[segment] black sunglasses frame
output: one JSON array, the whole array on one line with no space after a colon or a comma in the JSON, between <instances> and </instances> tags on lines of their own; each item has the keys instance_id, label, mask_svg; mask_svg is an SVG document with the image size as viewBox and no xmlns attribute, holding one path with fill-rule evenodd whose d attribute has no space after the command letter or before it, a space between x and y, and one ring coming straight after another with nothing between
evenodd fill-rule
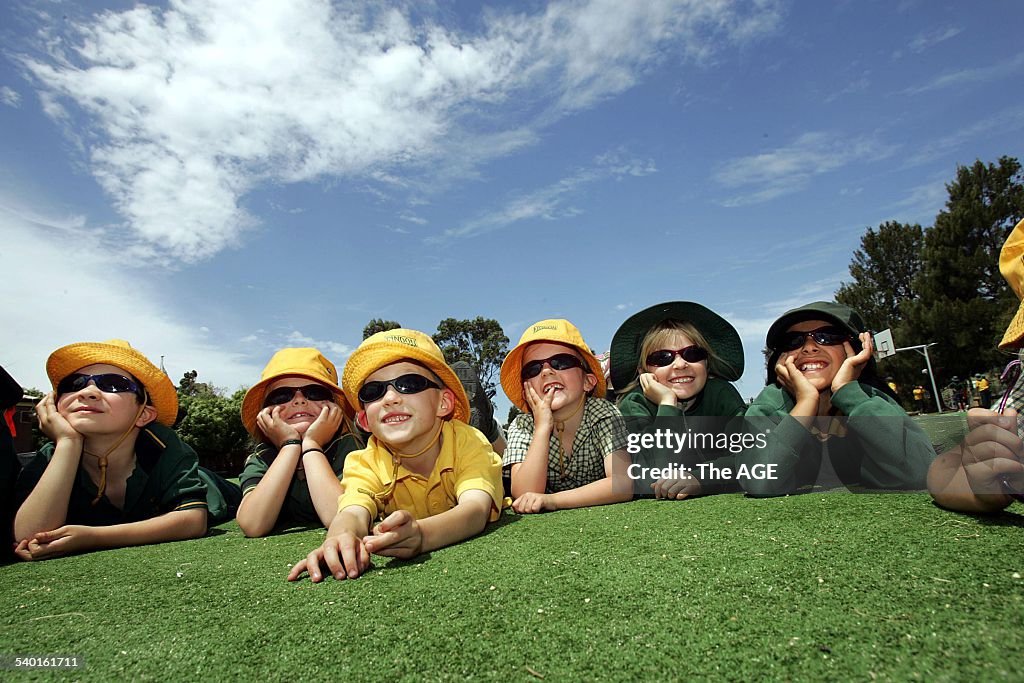
<instances>
[{"instance_id":1,"label":"black sunglasses frame","mask_svg":"<svg viewBox=\"0 0 1024 683\"><path fill-rule=\"evenodd\" d=\"M364 383L357 395L361 405L365 405L376 402L385 396L389 387L394 387L397 392L404 395L410 395L420 393L429 389L443 389L440 385L425 376L413 373L407 373L386 381L372 381Z\"/></svg>"},{"instance_id":2,"label":"black sunglasses frame","mask_svg":"<svg viewBox=\"0 0 1024 683\"><path fill-rule=\"evenodd\" d=\"M297 392L301 391L304 398L309 401L335 401L335 394L329 388L318 384L313 383L302 386L294 387L280 387L272 391L268 392L264 398L263 407L288 404L293 400Z\"/></svg>"},{"instance_id":3,"label":"black sunglasses frame","mask_svg":"<svg viewBox=\"0 0 1024 683\"><path fill-rule=\"evenodd\" d=\"M792 351L798 349L805 344L805 340L809 337L820 346L837 346L853 339L851 333L834 326L825 326L814 330L803 332L786 332L780 338L777 350L782 351Z\"/></svg>"},{"instance_id":4,"label":"black sunglasses frame","mask_svg":"<svg viewBox=\"0 0 1024 683\"><path fill-rule=\"evenodd\" d=\"M586 369L584 361L574 354L565 352L566 353L559 353L547 358L534 360L524 364L521 370L521 378L523 381L531 379L540 375L543 370L544 365L548 365L552 370L561 371L577 368L581 368Z\"/></svg>"},{"instance_id":5,"label":"black sunglasses frame","mask_svg":"<svg viewBox=\"0 0 1024 683\"><path fill-rule=\"evenodd\" d=\"M672 364L677 356L681 358L686 362L690 364L695 364L707 360L709 355L707 350L695 344L677 350L665 349L654 351L647 355L645 362L647 366L660 367L666 367Z\"/></svg>"},{"instance_id":6,"label":"black sunglasses frame","mask_svg":"<svg viewBox=\"0 0 1024 683\"><path fill-rule=\"evenodd\" d=\"M92 375L81 373L72 373L61 380L57 385L56 394L59 397L65 394L79 391L88 386L91 381L100 392L113 394L122 393L133 393L141 399L143 398L143 388L141 384L129 377L116 373L103 373ZM123 382L123 387L117 385Z\"/></svg>"}]
</instances>

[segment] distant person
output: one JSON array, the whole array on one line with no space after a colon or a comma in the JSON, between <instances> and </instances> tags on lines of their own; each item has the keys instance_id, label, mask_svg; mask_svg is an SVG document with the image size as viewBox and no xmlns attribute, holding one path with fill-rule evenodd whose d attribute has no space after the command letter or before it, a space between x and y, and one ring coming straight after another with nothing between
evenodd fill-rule
<instances>
[{"instance_id":1,"label":"distant person","mask_svg":"<svg viewBox=\"0 0 1024 683\"><path fill-rule=\"evenodd\" d=\"M506 444L503 429L494 416L491 397L484 388L477 372L471 364L465 361L456 361L449 365L458 377L467 395L471 409L469 424L483 433L491 444L495 452L499 455L503 454Z\"/></svg>"},{"instance_id":2,"label":"distant person","mask_svg":"<svg viewBox=\"0 0 1024 683\"><path fill-rule=\"evenodd\" d=\"M241 406L241 420L258 445L246 461L239 478L243 497L237 513L237 521L244 534L251 537L268 535L275 526L283 524L318 524L326 528L337 514L337 502L342 493L340 479L347 454L364 446L352 423L353 412L345 399L334 364L314 348L285 348L276 352L263 370L260 381L247 391Z\"/></svg>"},{"instance_id":3,"label":"distant person","mask_svg":"<svg viewBox=\"0 0 1024 683\"><path fill-rule=\"evenodd\" d=\"M323 543L292 568L287 580L298 580L306 571L313 582L322 581L324 566L335 579L357 578L368 570L371 554L409 559L482 533L488 522L497 520L506 502L502 493L500 459L481 432L467 425L471 410L463 386L432 339L422 332L400 328L377 333L365 339L347 361L342 378L342 388L361 428L372 434L365 449L351 453L346 460L342 482L343 492Z\"/></svg>"},{"instance_id":4,"label":"distant person","mask_svg":"<svg viewBox=\"0 0 1024 683\"><path fill-rule=\"evenodd\" d=\"M857 311L835 302L815 302L786 312L772 324L766 336L767 385L746 413L749 428L766 434L766 448L749 448L736 459L739 464L775 467L774 475L740 480L748 494L759 496L784 495L809 486L851 486L878 489L924 489L926 472L935 455L927 436L885 390L876 370L871 336Z\"/></svg>"},{"instance_id":5,"label":"distant person","mask_svg":"<svg viewBox=\"0 0 1024 683\"><path fill-rule=\"evenodd\" d=\"M631 429L650 425L658 418L701 417L733 417L744 413L745 403L733 384L743 374L744 360L742 342L735 328L715 312L697 303L677 301L659 304L645 309L628 318L614 334L611 346L611 375L613 383L619 388L617 404ZM683 478L657 480L651 485L656 498L678 499L730 490L734 487L733 482L700 477L697 470ZM733 468L733 456L715 459L717 466Z\"/></svg>"},{"instance_id":6,"label":"distant person","mask_svg":"<svg viewBox=\"0 0 1024 683\"><path fill-rule=\"evenodd\" d=\"M547 319L530 325L504 360L501 370L501 384L510 401L523 412L510 425L502 464L509 477L514 511L521 513L534 513L620 502L632 499L632 486L622 490L613 485L612 471L620 471L626 484L625 474L630 463L626 448L627 437L619 410L605 398L605 380L600 363L574 324L565 319Z\"/></svg>"},{"instance_id":7,"label":"distant person","mask_svg":"<svg viewBox=\"0 0 1024 683\"><path fill-rule=\"evenodd\" d=\"M1006 392L997 410L978 408L968 411L969 433L961 444L938 457L928 471L928 489L937 504L952 510L975 513L999 512L1015 500L1024 501L1024 447L1020 436L1024 429L1024 378L1020 371L1024 342L1024 220L1011 231L1000 253L999 264L1001 273L1022 303L1007 328L999 345L1000 350L1014 350L1019 357L1008 365L1002 379L1007 383Z\"/></svg>"},{"instance_id":8,"label":"distant person","mask_svg":"<svg viewBox=\"0 0 1024 683\"><path fill-rule=\"evenodd\" d=\"M913 390L913 397L916 408L920 414L925 414L925 389L920 385L916 385Z\"/></svg>"},{"instance_id":9,"label":"distant person","mask_svg":"<svg viewBox=\"0 0 1024 683\"><path fill-rule=\"evenodd\" d=\"M97 343L85 342L61 347L50 355L45 366L53 388L36 407L41 431L51 439L24 468L18 480L19 507L15 520L16 555L23 560L47 559L75 552L163 542L204 536L208 524L229 520L232 512L222 492L231 488L224 481L215 482L209 473L201 474L196 454L171 428L178 411L177 393L168 376L122 339Z\"/></svg>"},{"instance_id":10,"label":"distant person","mask_svg":"<svg viewBox=\"0 0 1024 683\"><path fill-rule=\"evenodd\" d=\"M992 408L992 401L990 385L986 376L982 375L978 375L977 382L977 387L982 408Z\"/></svg>"}]
</instances>

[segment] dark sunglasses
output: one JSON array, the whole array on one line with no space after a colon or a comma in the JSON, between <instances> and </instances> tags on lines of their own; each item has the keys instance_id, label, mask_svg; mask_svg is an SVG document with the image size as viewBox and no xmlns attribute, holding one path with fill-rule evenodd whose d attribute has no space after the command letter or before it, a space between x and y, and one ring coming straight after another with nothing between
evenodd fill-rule
<instances>
[{"instance_id":1,"label":"dark sunglasses","mask_svg":"<svg viewBox=\"0 0 1024 683\"><path fill-rule=\"evenodd\" d=\"M64 378L57 385L57 396L82 390L92 381L100 391L106 393L133 393L141 397L142 393L139 384L129 378L119 374L111 373L93 375L74 373Z\"/></svg>"},{"instance_id":2,"label":"dark sunglasses","mask_svg":"<svg viewBox=\"0 0 1024 683\"><path fill-rule=\"evenodd\" d=\"M647 366L664 367L671 365L677 355L688 363L694 364L708 359L708 351L696 345L691 345L674 351L666 349L655 351L649 354L646 359Z\"/></svg>"},{"instance_id":3,"label":"dark sunglasses","mask_svg":"<svg viewBox=\"0 0 1024 683\"><path fill-rule=\"evenodd\" d=\"M311 384L300 387L280 387L268 393L265 398L264 403L264 407L275 405L280 405L288 403L292 401L296 394L299 390L307 401L334 401L334 393L328 388L318 384Z\"/></svg>"},{"instance_id":4,"label":"dark sunglasses","mask_svg":"<svg viewBox=\"0 0 1024 683\"><path fill-rule=\"evenodd\" d=\"M540 359L532 361L523 365L521 372L521 379L526 380L531 379L539 375L542 371L545 363L553 370L560 371L583 367L583 361L575 355L568 353L560 353L545 359Z\"/></svg>"},{"instance_id":5,"label":"dark sunglasses","mask_svg":"<svg viewBox=\"0 0 1024 683\"><path fill-rule=\"evenodd\" d=\"M817 344L821 346L831 346L840 345L852 338L849 333L839 328L829 326L806 332L787 332L780 337L776 350L787 351L795 350L804 345L805 339L809 337Z\"/></svg>"},{"instance_id":6,"label":"dark sunglasses","mask_svg":"<svg viewBox=\"0 0 1024 683\"><path fill-rule=\"evenodd\" d=\"M363 404L372 403L381 399L387 393L388 387L393 386L397 392L407 395L420 393L428 389L441 389L442 387L428 378L421 375L410 373L385 381L371 381L364 384L358 392L358 399Z\"/></svg>"}]
</instances>

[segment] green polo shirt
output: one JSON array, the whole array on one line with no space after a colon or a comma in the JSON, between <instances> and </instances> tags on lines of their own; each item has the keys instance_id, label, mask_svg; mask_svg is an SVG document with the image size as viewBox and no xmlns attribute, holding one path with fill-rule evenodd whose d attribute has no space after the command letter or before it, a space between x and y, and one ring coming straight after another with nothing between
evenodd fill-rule
<instances>
[{"instance_id":1,"label":"green polo shirt","mask_svg":"<svg viewBox=\"0 0 1024 683\"><path fill-rule=\"evenodd\" d=\"M286 498L276 523L321 524L314 505L303 472L297 469L292 477ZM277 456L279 450L269 444L261 443L247 459L239 478L243 496L255 489ZM352 434L346 433L335 438L325 449L325 454L335 474L340 480L343 473L345 460L348 453L363 448Z\"/></svg>"},{"instance_id":2,"label":"green polo shirt","mask_svg":"<svg viewBox=\"0 0 1024 683\"><path fill-rule=\"evenodd\" d=\"M93 526L106 526L150 519L175 510L198 509L208 510L207 490L198 473L198 459L196 453L168 427L154 423L141 429L135 445L136 466L126 481L126 491L123 509L116 508L105 495L93 505L99 487L80 464L72 489L65 523ZM34 455L22 470L17 483L17 492L19 503L24 501L38 482L53 456L55 444L48 443Z\"/></svg>"}]
</instances>

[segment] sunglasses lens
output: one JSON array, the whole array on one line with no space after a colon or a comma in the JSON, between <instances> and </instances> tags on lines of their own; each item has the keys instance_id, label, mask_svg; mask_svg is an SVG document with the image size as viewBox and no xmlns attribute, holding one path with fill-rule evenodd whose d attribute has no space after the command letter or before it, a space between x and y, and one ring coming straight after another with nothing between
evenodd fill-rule
<instances>
[{"instance_id":1,"label":"sunglasses lens","mask_svg":"<svg viewBox=\"0 0 1024 683\"><path fill-rule=\"evenodd\" d=\"M373 381L365 383L357 395L361 403L366 404L380 400L387 392L388 386L394 386L399 393L408 395L422 392L429 388L441 389L439 385L424 376L411 373L386 381Z\"/></svg>"},{"instance_id":2,"label":"sunglasses lens","mask_svg":"<svg viewBox=\"0 0 1024 683\"><path fill-rule=\"evenodd\" d=\"M648 366L657 367L665 367L672 364L675 356L675 352L668 350L660 350L650 353L646 359Z\"/></svg>"},{"instance_id":3,"label":"sunglasses lens","mask_svg":"<svg viewBox=\"0 0 1024 683\"><path fill-rule=\"evenodd\" d=\"M58 383L57 391L58 395L66 394L71 392L78 391L88 384L89 376L75 373L64 378Z\"/></svg>"},{"instance_id":4,"label":"sunglasses lens","mask_svg":"<svg viewBox=\"0 0 1024 683\"><path fill-rule=\"evenodd\" d=\"M521 373L521 378L524 380L532 379L540 374L543 368L543 361L531 361L523 366Z\"/></svg>"},{"instance_id":5,"label":"sunglasses lens","mask_svg":"<svg viewBox=\"0 0 1024 683\"><path fill-rule=\"evenodd\" d=\"M135 382L124 376L112 373L97 375L90 375L75 373L65 378L58 384L57 391L58 395L83 390L91 381L95 382L97 388L104 393L139 393L139 389Z\"/></svg>"},{"instance_id":6,"label":"sunglasses lens","mask_svg":"<svg viewBox=\"0 0 1024 683\"><path fill-rule=\"evenodd\" d=\"M399 377L393 380L393 384L398 391L403 394L414 394L424 391L434 383L421 375L411 374L407 374Z\"/></svg>"},{"instance_id":7,"label":"sunglasses lens","mask_svg":"<svg viewBox=\"0 0 1024 683\"><path fill-rule=\"evenodd\" d=\"M310 401L324 401L333 400L333 393L326 387L319 385L309 385L302 388L303 395Z\"/></svg>"},{"instance_id":8,"label":"sunglasses lens","mask_svg":"<svg viewBox=\"0 0 1024 683\"><path fill-rule=\"evenodd\" d=\"M549 359L549 363L553 370L561 371L582 366L581 361L575 356L571 354L557 354Z\"/></svg>"},{"instance_id":9,"label":"sunglasses lens","mask_svg":"<svg viewBox=\"0 0 1024 683\"><path fill-rule=\"evenodd\" d=\"M361 387L358 393L358 398L363 404L375 402L384 396L390 383L377 381L372 381L365 384Z\"/></svg>"},{"instance_id":10,"label":"sunglasses lens","mask_svg":"<svg viewBox=\"0 0 1024 683\"><path fill-rule=\"evenodd\" d=\"M812 338L820 345L832 346L841 344L849 338L848 335L831 331L818 331L812 334Z\"/></svg>"},{"instance_id":11,"label":"sunglasses lens","mask_svg":"<svg viewBox=\"0 0 1024 683\"><path fill-rule=\"evenodd\" d=\"M301 387L281 387L267 394L264 402L264 406L277 405L281 405L289 402L293 400L297 392L301 391L306 400L313 401L324 401L333 400L333 393L326 387L315 384L312 384Z\"/></svg>"},{"instance_id":12,"label":"sunglasses lens","mask_svg":"<svg viewBox=\"0 0 1024 683\"><path fill-rule=\"evenodd\" d=\"M681 358L689 363L697 363L706 360L708 356L707 351L700 347L694 345L685 348L680 351Z\"/></svg>"}]
</instances>

